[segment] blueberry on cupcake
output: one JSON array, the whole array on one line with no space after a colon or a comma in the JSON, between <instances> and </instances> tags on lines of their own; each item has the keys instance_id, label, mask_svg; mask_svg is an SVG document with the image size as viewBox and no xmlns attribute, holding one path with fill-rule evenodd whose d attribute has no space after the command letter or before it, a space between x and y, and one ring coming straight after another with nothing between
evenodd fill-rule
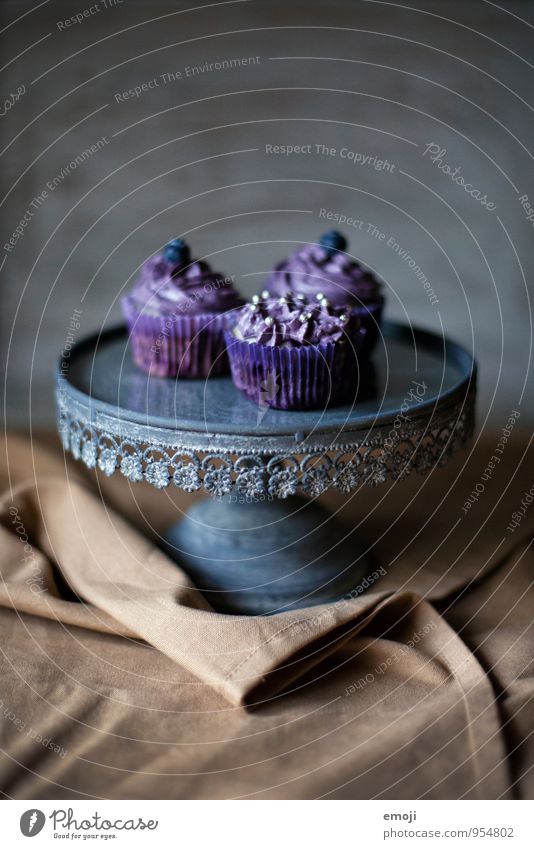
<instances>
[{"instance_id":1,"label":"blueberry on cupcake","mask_svg":"<svg viewBox=\"0 0 534 849\"><path fill-rule=\"evenodd\" d=\"M376 344L384 302L381 284L371 271L363 267L356 261L346 255L347 241L343 235L334 229L322 235L319 244L304 245L297 249L290 257L278 264L266 283L266 288L274 294L281 295L289 290L295 294L300 294L311 300L325 298L335 307L345 308L351 315L358 316L366 334L361 354L369 354Z\"/></svg>"},{"instance_id":2,"label":"blueberry on cupcake","mask_svg":"<svg viewBox=\"0 0 534 849\"><path fill-rule=\"evenodd\" d=\"M227 373L228 367L224 337L224 314L242 305L242 300L233 285L233 278L214 271L204 260L192 259L188 244L183 239L174 239L165 246L162 252L151 258L144 264L131 292L120 300L130 335L131 349L135 363L143 370L151 375L163 377L203 378Z\"/></svg>"},{"instance_id":3,"label":"blueberry on cupcake","mask_svg":"<svg viewBox=\"0 0 534 849\"><path fill-rule=\"evenodd\" d=\"M326 299L310 301L304 296L287 293L278 297L273 297L266 291L232 315L225 333L232 377L236 386L259 405L288 410L320 409L339 401L341 385L346 365L348 351L352 349L351 338L363 340L364 334L358 331L359 320L330 305Z\"/></svg>"}]
</instances>

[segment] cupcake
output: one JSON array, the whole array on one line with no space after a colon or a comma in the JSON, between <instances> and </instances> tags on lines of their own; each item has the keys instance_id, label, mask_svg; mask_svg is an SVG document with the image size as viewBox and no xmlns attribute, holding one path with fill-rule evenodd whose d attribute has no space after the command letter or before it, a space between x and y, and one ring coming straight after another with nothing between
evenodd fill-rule
<instances>
[{"instance_id":1,"label":"cupcake","mask_svg":"<svg viewBox=\"0 0 534 849\"><path fill-rule=\"evenodd\" d=\"M175 239L166 245L162 252L145 263L131 293L120 300L130 335L130 343L134 361L144 372L161 377L203 378L228 372L228 360L225 352L224 329L224 313L241 306L243 302L233 286L233 278L213 271L206 261L191 259L189 247L182 239Z\"/></svg>"},{"instance_id":2,"label":"cupcake","mask_svg":"<svg viewBox=\"0 0 534 849\"><path fill-rule=\"evenodd\" d=\"M317 298L320 302L325 296L334 307L342 307L352 315L357 316L366 333L361 354L368 354L376 344L384 302L380 283L371 272L346 255L347 241L343 235L336 231L329 231L321 237L319 244L301 246L292 256L277 265L266 284L266 289L276 295L285 294L288 290L305 296L311 300Z\"/></svg>"},{"instance_id":3,"label":"cupcake","mask_svg":"<svg viewBox=\"0 0 534 849\"><path fill-rule=\"evenodd\" d=\"M357 329L359 320L330 305L326 300L310 302L302 295L290 295L273 298L266 291L262 298L255 296L252 302L233 314L227 324L225 335L232 377L236 386L258 405L287 410L320 409L340 401L342 384L349 352L354 351L352 339L363 340L365 334Z\"/></svg>"}]
</instances>

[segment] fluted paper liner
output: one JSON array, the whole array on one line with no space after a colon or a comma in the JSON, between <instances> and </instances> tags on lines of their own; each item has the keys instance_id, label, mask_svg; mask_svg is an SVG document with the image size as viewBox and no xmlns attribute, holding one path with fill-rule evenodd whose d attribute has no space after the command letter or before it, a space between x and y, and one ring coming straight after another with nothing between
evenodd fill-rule
<instances>
[{"instance_id":1,"label":"fluted paper liner","mask_svg":"<svg viewBox=\"0 0 534 849\"><path fill-rule=\"evenodd\" d=\"M131 348L134 361L142 370L154 376L174 378L205 378L209 376L218 376L228 372L228 359L225 351L224 330L224 314L205 314L191 315L179 313L168 315L148 315L139 310L132 296L124 296L121 301L124 316L129 330Z\"/></svg>"},{"instance_id":2,"label":"fluted paper liner","mask_svg":"<svg viewBox=\"0 0 534 849\"><path fill-rule=\"evenodd\" d=\"M288 410L319 409L337 402L340 384L344 369L349 345L345 342L293 347L270 346L237 340L230 329L225 333L232 377L236 386L258 405Z\"/></svg>"}]
</instances>

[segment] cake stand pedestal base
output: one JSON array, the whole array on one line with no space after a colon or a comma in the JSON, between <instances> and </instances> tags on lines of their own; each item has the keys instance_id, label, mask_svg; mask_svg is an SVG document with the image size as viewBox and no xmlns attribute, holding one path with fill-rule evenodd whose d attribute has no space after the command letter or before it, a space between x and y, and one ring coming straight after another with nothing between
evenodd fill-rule
<instances>
[{"instance_id":1,"label":"cake stand pedestal base","mask_svg":"<svg viewBox=\"0 0 534 849\"><path fill-rule=\"evenodd\" d=\"M350 593L357 587L361 580L373 571L372 559L364 544L320 505L295 496L282 500L246 501L234 496L220 499L209 498L195 503L180 522L169 529L164 538L166 551L191 577L216 611L239 615L266 615L287 610L332 602Z\"/></svg>"}]
</instances>

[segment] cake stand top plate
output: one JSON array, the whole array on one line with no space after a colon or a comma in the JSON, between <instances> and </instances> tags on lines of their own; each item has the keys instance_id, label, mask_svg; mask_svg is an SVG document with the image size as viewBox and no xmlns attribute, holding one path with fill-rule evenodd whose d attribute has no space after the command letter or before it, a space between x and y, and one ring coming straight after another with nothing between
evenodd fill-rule
<instances>
[{"instance_id":1,"label":"cake stand top plate","mask_svg":"<svg viewBox=\"0 0 534 849\"><path fill-rule=\"evenodd\" d=\"M68 375L60 384L63 401L71 400L74 406L83 406L92 419L116 419L125 433L131 425L138 437L138 428L190 436L192 444L209 435L211 448L218 437L231 436L234 440L278 439L280 447L302 441L302 436L345 442L347 433L364 431L393 423L401 411L428 421L442 407L463 399L474 376L474 363L468 353L458 345L431 333L387 322L373 358L375 378L373 391L356 404L315 411L287 411L259 408L236 389L229 377L206 380L173 380L150 377L139 370L132 361L126 330L120 327L86 338L73 348Z\"/></svg>"},{"instance_id":2,"label":"cake stand top plate","mask_svg":"<svg viewBox=\"0 0 534 849\"><path fill-rule=\"evenodd\" d=\"M476 366L471 356L460 346L438 335L396 323L384 323L383 332L372 358L373 380L355 404L316 411L281 411L258 407L236 389L229 377L206 380L173 380L150 377L133 365L126 329L120 326L86 338L73 347L67 369L57 371L58 424L65 447L90 467L97 465L109 475L118 467L131 480L146 479L158 486L155 469L164 485L181 480L205 483L204 474L217 469L212 456L226 463L234 485L244 458L261 458L261 474L284 471L280 463L297 464L302 474L309 459L328 452L335 455L328 470L330 484L346 462L340 458L349 451L359 452L356 461L368 458L389 440L388 454L379 461L379 477L400 475L399 451L406 457L420 457L420 470L426 470L465 443L473 430ZM190 477L178 474L187 464ZM201 473L194 477L190 463ZM198 453L210 454L207 460Z\"/></svg>"}]
</instances>

